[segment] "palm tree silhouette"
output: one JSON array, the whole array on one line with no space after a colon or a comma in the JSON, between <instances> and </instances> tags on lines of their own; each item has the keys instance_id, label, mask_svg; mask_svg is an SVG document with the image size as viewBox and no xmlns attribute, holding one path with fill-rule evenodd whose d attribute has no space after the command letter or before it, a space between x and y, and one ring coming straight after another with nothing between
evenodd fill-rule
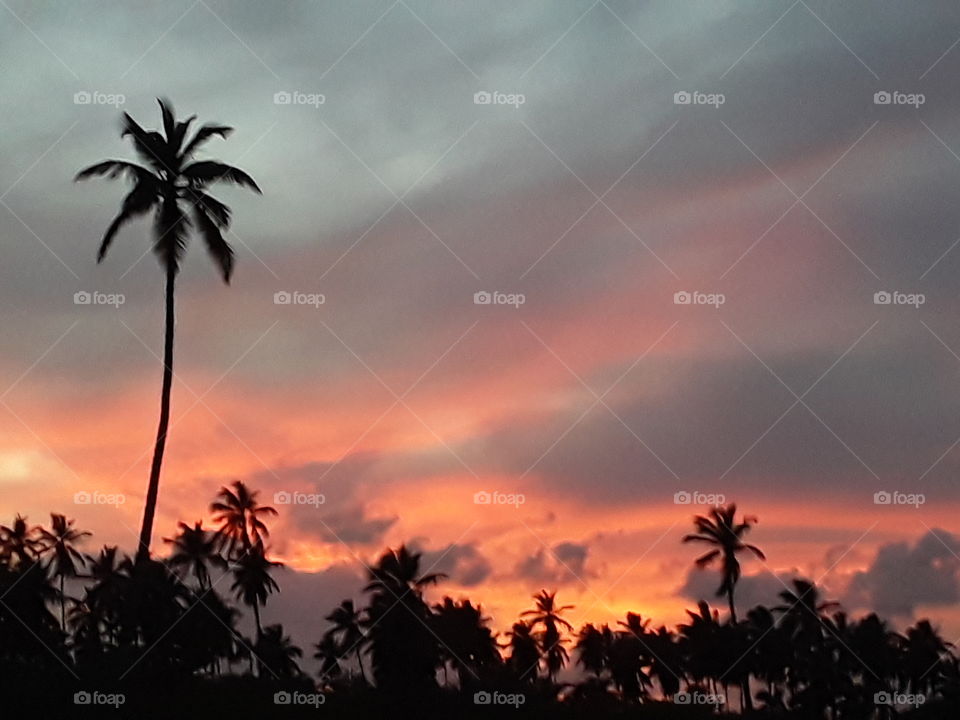
<instances>
[{"instance_id":1,"label":"palm tree silhouette","mask_svg":"<svg viewBox=\"0 0 960 720\"><path fill-rule=\"evenodd\" d=\"M336 678L341 674L342 670L341 665L342 655L345 649L341 647L341 643L336 640L333 636L327 633L322 638L315 646L316 650L313 657L320 661L320 673L321 682L328 678Z\"/></svg>"},{"instance_id":2,"label":"palm tree silhouette","mask_svg":"<svg viewBox=\"0 0 960 720\"><path fill-rule=\"evenodd\" d=\"M39 540L42 554L52 553L47 567L52 571L53 576L59 578L59 589L61 616L61 626L66 630L65 595L64 586L66 577L78 577L77 565L84 566L86 562L86 558L74 545L92 533L77 530L73 528L74 520L68 520L64 515L51 513L51 530L41 528Z\"/></svg>"},{"instance_id":3,"label":"palm tree silhouette","mask_svg":"<svg viewBox=\"0 0 960 720\"><path fill-rule=\"evenodd\" d=\"M545 589L533 596L536 608L522 612L521 617L530 617L530 625L535 629L539 624L543 628L539 637L540 645L542 650L548 678L555 684L557 675L566 663L568 659L568 654L563 644L565 640L562 636L562 629L573 630L572 625L561 617L561 613L574 607L573 605L558 606L555 599L556 593L548 593Z\"/></svg>"},{"instance_id":4,"label":"palm tree silhouette","mask_svg":"<svg viewBox=\"0 0 960 720\"><path fill-rule=\"evenodd\" d=\"M711 608L706 601L699 601L697 612L686 610L690 622L678 627L681 647L685 660L687 675L698 684L709 684L714 693L718 693L718 685L722 684L725 691L727 686L726 675L730 665L724 660L726 636L719 618L719 611Z\"/></svg>"},{"instance_id":5,"label":"palm tree silhouette","mask_svg":"<svg viewBox=\"0 0 960 720\"><path fill-rule=\"evenodd\" d=\"M230 488L222 487L210 508L215 514L213 520L221 525L215 532L220 549L225 551L228 558L235 558L240 553L249 552L256 543L262 544L263 540L269 537L269 530L261 518L268 516L276 516L277 512L273 507L259 505L257 498L259 491L250 491L242 481L235 481Z\"/></svg>"},{"instance_id":6,"label":"palm tree silhouette","mask_svg":"<svg viewBox=\"0 0 960 720\"><path fill-rule=\"evenodd\" d=\"M373 567L369 568L369 582L363 591L372 593L364 624L368 630L371 646L372 671L377 687L391 697L409 697L428 692L436 686L435 671L441 659L436 636L430 626L432 619L429 606L423 601L423 590L447 576L441 573L420 574L420 553L410 551L404 544L399 549L388 549ZM397 652L397 648L405 648L402 654Z\"/></svg>"},{"instance_id":7,"label":"palm tree silhouette","mask_svg":"<svg viewBox=\"0 0 960 720\"><path fill-rule=\"evenodd\" d=\"M623 696L630 700L636 701L646 694L647 688L651 683L649 675L643 668L650 665L652 659L649 650L647 630L650 620L642 618L639 614L628 612L624 621L616 623L624 629L616 632L610 652L609 662L612 678Z\"/></svg>"},{"instance_id":8,"label":"palm tree silhouette","mask_svg":"<svg viewBox=\"0 0 960 720\"><path fill-rule=\"evenodd\" d=\"M103 259L120 228L130 221L155 210L154 249L165 272L165 323L164 360L160 412L137 556L148 557L158 496L160 474L168 429L173 371L174 311L175 282L188 238L188 231L194 223L225 282L229 283L234 263L233 250L221 234L230 228L231 209L206 193L208 186L217 182L234 183L260 193L260 189L248 174L232 166L209 160L190 162L203 144L215 135L226 138L233 129L222 125L203 125L186 144L188 129L196 116L177 123L170 103L158 99L162 115L163 133L145 130L125 112L121 137L130 136L135 150L147 166L120 160L107 160L88 167L78 173L75 181L101 175L114 180L124 174L134 186L123 200L120 212L106 229L97 256L98 263ZM186 212L181 203L190 203Z\"/></svg>"},{"instance_id":9,"label":"palm tree silhouette","mask_svg":"<svg viewBox=\"0 0 960 720\"><path fill-rule=\"evenodd\" d=\"M929 620L920 620L913 626L907 629L901 641L903 650L903 675L911 691L915 694L931 695L935 685L942 679L948 670L950 657L949 648L953 645L942 639Z\"/></svg>"},{"instance_id":10,"label":"palm tree silhouette","mask_svg":"<svg viewBox=\"0 0 960 720\"><path fill-rule=\"evenodd\" d=\"M322 640L318 645L318 653L324 653L318 659L325 658L327 653L334 647L339 648L337 652L338 659L344 655L353 652L359 667L359 671L365 684L367 680L361 656L362 646L365 640L365 636L361 627L363 612L355 609L353 600L348 599L342 601L325 619L333 625L325 634Z\"/></svg>"},{"instance_id":11,"label":"palm tree silhouette","mask_svg":"<svg viewBox=\"0 0 960 720\"><path fill-rule=\"evenodd\" d=\"M727 596L731 620L737 622L734 598L734 591L741 574L741 569L737 554L747 549L763 561L766 557L758 547L743 542L742 538L758 520L752 516L745 516L740 524L735 522L736 504L713 508L708 516L696 516L693 522L698 532L684 536L683 542L704 542L714 547L695 560L697 567L705 567L719 559L722 567L722 582L717 591L717 597Z\"/></svg>"},{"instance_id":12,"label":"palm tree silhouette","mask_svg":"<svg viewBox=\"0 0 960 720\"><path fill-rule=\"evenodd\" d=\"M254 648L258 660L271 671L274 676L282 678L290 678L301 675L301 670L296 660L302 656L302 650L293 644L289 636L284 635L283 627L279 623L264 628Z\"/></svg>"},{"instance_id":13,"label":"palm tree silhouette","mask_svg":"<svg viewBox=\"0 0 960 720\"><path fill-rule=\"evenodd\" d=\"M261 540L260 540L234 562L232 569L234 576L234 582L232 586L237 598L252 608L255 620L258 641L262 637L263 631L260 618L260 607L265 604L268 596L275 591L279 591L279 585L270 574L274 568L283 567L283 563L269 560Z\"/></svg>"},{"instance_id":14,"label":"palm tree silhouette","mask_svg":"<svg viewBox=\"0 0 960 720\"><path fill-rule=\"evenodd\" d=\"M536 670L540 662L540 649L531 627L528 623L521 621L513 624L512 628L508 635L510 639L507 646L511 651L508 664L516 677L519 681L531 683L536 680L536 673L531 674L531 670Z\"/></svg>"},{"instance_id":15,"label":"palm tree silhouette","mask_svg":"<svg viewBox=\"0 0 960 720\"><path fill-rule=\"evenodd\" d=\"M578 633L575 648L577 655L577 661L585 671L591 673L598 679L608 669L610 653L610 648L613 638L609 627L605 625L600 629L589 623L582 627Z\"/></svg>"},{"instance_id":16,"label":"palm tree silhouette","mask_svg":"<svg viewBox=\"0 0 960 720\"><path fill-rule=\"evenodd\" d=\"M0 526L0 558L6 563L13 567L36 558L40 545L38 537L39 530L38 526L30 527L27 523L27 518L17 513L12 526Z\"/></svg>"},{"instance_id":17,"label":"palm tree silhouette","mask_svg":"<svg viewBox=\"0 0 960 720\"><path fill-rule=\"evenodd\" d=\"M227 564L217 551L218 541L216 534L203 528L200 520L192 527L182 522L178 522L179 534L173 538L164 538L164 542L173 545L173 552L167 561L171 567L184 570L188 573L192 573L197 579L199 590L203 591L210 587L210 579L209 566L226 568Z\"/></svg>"},{"instance_id":18,"label":"palm tree silhouette","mask_svg":"<svg viewBox=\"0 0 960 720\"><path fill-rule=\"evenodd\" d=\"M480 606L474 606L470 600L455 601L449 597L445 597L442 603L434 605L433 625L440 641L444 672L449 663L456 671L459 688L463 688L475 681L480 680L484 671L498 663L500 659L495 639L487 624L490 618L484 616Z\"/></svg>"}]
</instances>

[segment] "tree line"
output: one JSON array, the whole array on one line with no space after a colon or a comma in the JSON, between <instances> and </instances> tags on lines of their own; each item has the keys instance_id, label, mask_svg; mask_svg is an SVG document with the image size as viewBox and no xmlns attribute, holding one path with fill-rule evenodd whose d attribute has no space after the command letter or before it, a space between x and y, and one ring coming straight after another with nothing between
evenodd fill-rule
<instances>
[{"instance_id":1,"label":"tree line","mask_svg":"<svg viewBox=\"0 0 960 720\"><path fill-rule=\"evenodd\" d=\"M320 668L311 678L303 669L303 653L280 624L261 625L261 609L280 588L276 573L284 564L269 557L269 522L278 512L258 501L258 493L239 481L221 489L209 508L214 527L180 522L165 557L128 556L112 545L90 555L81 549L90 536L64 515L52 514L49 528L32 525L20 515L0 532L0 682L67 703L75 692L127 693L132 704L168 686L222 709L225 695L243 699L238 716L259 705L295 712L282 704L344 704L361 717L376 716L377 708L427 708L459 703L474 713L501 711L559 717L588 709L602 717L709 717L732 713L771 718L888 718L904 711L935 718L958 704L960 672L951 647L928 620L920 620L899 634L875 613L852 619L812 582L796 578L775 607L757 606L738 616L735 600L740 552L762 552L742 541L755 519L737 519L733 504L694 518L695 532L682 540L711 546L696 565L718 564L721 582L717 593L728 605L723 616L704 599L678 627L654 626L651 620L631 611L613 625L588 623L576 629L567 618L573 606L561 604L555 591L541 590L506 632L497 633L480 605L465 597L428 601L427 589L442 583L446 576L421 570L421 554L404 545L387 550L369 567L363 607L347 599L333 609L303 608L317 617L318 638L311 650ZM239 626L246 612L253 635L245 636ZM63 692L50 694L51 679Z\"/></svg>"}]
</instances>

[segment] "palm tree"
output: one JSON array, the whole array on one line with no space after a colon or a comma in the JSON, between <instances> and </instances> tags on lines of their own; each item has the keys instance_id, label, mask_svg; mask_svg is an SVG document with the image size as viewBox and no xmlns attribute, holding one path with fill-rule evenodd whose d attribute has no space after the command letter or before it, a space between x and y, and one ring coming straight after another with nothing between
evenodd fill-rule
<instances>
[{"instance_id":1,"label":"palm tree","mask_svg":"<svg viewBox=\"0 0 960 720\"><path fill-rule=\"evenodd\" d=\"M525 622L521 621L513 624L512 628L508 635L510 639L508 645L511 651L508 664L518 681L532 683L536 678L536 672L532 673L538 666L540 661L540 650L536 639L533 634L531 626Z\"/></svg>"},{"instance_id":2,"label":"palm tree","mask_svg":"<svg viewBox=\"0 0 960 720\"><path fill-rule=\"evenodd\" d=\"M699 601L697 612L686 610L690 620L689 623L678 626L681 650L684 656L687 675L698 684L709 683L715 693L717 684L722 681L729 667L723 660L723 644L722 627L719 621L719 611L711 609L706 601Z\"/></svg>"},{"instance_id":3,"label":"palm tree","mask_svg":"<svg viewBox=\"0 0 960 720\"><path fill-rule=\"evenodd\" d=\"M479 681L484 671L498 664L501 660L494 636L487 624L490 618L484 616L480 606L474 606L470 600L455 601L449 597L445 597L442 603L434 605L433 626L440 642L445 674L448 662L456 671L459 686L462 690L473 681Z\"/></svg>"},{"instance_id":4,"label":"palm tree","mask_svg":"<svg viewBox=\"0 0 960 720\"><path fill-rule=\"evenodd\" d=\"M708 516L697 515L693 520L698 533L685 535L682 542L699 542L709 544L713 548L695 560L696 567L704 568L719 559L721 565L722 581L716 593L718 597L727 596L731 626L738 624L734 598L735 587L741 576L741 567L737 555L742 552L748 550L761 560L766 559L762 551L754 545L744 543L742 538L758 520L753 516L745 516L740 524L736 522L736 504L712 508ZM745 673L745 677L740 684L742 703L746 710L752 710L753 704L749 683L749 673Z\"/></svg>"},{"instance_id":5,"label":"palm tree","mask_svg":"<svg viewBox=\"0 0 960 720\"><path fill-rule=\"evenodd\" d=\"M118 631L117 625L120 617L129 578L128 570L130 565L129 560L119 555L117 546L104 546L97 557L87 555L88 569L85 578L92 581L92 585L86 587L83 603L88 614L80 616L93 623L103 626L111 641L116 643Z\"/></svg>"},{"instance_id":6,"label":"palm tree","mask_svg":"<svg viewBox=\"0 0 960 720\"><path fill-rule=\"evenodd\" d=\"M182 522L178 522L179 534L173 538L164 538L164 542L172 545L174 550L167 562L174 568L184 568L187 573L192 573L196 578L201 592L210 587L209 565L226 569L227 563L217 552L218 540L214 533L203 528L201 522L197 521L193 527Z\"/></svg>"},{"instance_id":7,"label":"palm tree","mask_svg":"<svg viewBox=\"0 0 960 720\"><path fill-rule=\"evenodd\" d=\"M13 567L26 563L35 558L39 549L39 541L37 537L39 530L37 526L31 527L27 524L27 518L17 513L12 526L0 526L0 557Z\"/></svg>"},{"instance_id":8,"label":"palm tree","mask_svg":"<svg viewBox=\"0 0 960 720\"><path fill-rule=\"evenodd\" d=\"M369 571L369 583L363 590L372 594L364 623L370 638L373 676L378 689L395 699L411 698L419 694L431 691L436 685L435 671L440 662L440 654L436 636L431 628L432 616L429 607L423 599L423 590L446 576L438 573L419 574L421 553L412 552L403 544L399 549L388 549Z\"/></svg>"},{"instance_id":9,"label":"palm tree","mask_svg":"<svg viewBox=\"0 0 960 720\"><path fill-rule=\"evenodd\" d=\"M154 211L154 247L166 276L164 362L159 419L137 556L148 557L158 495L160 474L168 429L173 371L174 309L175 281L188 239L188 231L194 223L225 282L229 283L234 263L233 251L221 233L229 229L231 209L206 193L207 186L217 182L227 182L245 186L258 193L260 189L248 174L232 166L209 160L191 162L195 154L205 142L215 135L225 138L232 132L232 127L205 124L186 142L188 130L196 116L177 122L169 102L158 100L162 114L163 133L145 130L126 113L121 137L130 136L136 152L147 165L118 160L107 160L88 167L77 174L76 181L98 176L115 179L125 174L134 186L123 200L121 210L104 233L96 260L101 262L120 228L133 219Z\"/></svg>"},{"instance_id":10,"label":"palm tree","mask_svg":"<svg viewBox=\"0 0 960 720\"><path fill-rule=\"evenodd\" d=\"M574 607L572 605L558 606L555 599L556 593L549 593L545 590L541 590L538 594L534 595L535 608L522 612L521 617L532 616L529 622L533 628L539 625L543 627L539 637L540 643L544 658L548 678L555 683L557 675L568 660L568 654L563 644L565 640L562 636L562 628L569 630L573 629L572 625L561 617L561 613Z\"/></svg>"},{"instance_id":11,"label":"palm tree","mask_svg":"<svg viewBox=\"0 0 960 720\"><path fill-rule=\"evenodd\" d=\"M903 641L902 673L912 693L930 696L938 683L945 675L949 664L951 643L946 642L928 620L923 619L907 629Z\"/></svg>"},{"instance_id":12,"label":"palm tree","mask_svg":"<svg viewBox=\"0 0 960 720\"><path fill-rule=\"evenodd\" d=\"M625 629L616 632L610 652L609 664L612 677L620 692L625 698L636 701L642 697L651 683L650 678L644 667L651 664L651 657L647 634L647 627L651 621L634 612L627 612L625 621L619 621L618 625Z\"/></svg>"},{"instance_id":13,"label":"palm tree","mask_svg":"<svg viewBox=\"0 0 960 720\"><path fill-rule=\"evenodd\" d=\"M744 543L742 538L758 520L752 516L745 516L740 524L735 522L736 504L713 508L708 516L696 516L693 521L698 532L684 536L683 542L700 542L709 544L714 547L695 561L698 567L706 567L719 558L722 565L722 582L717 591L717 597L727 596L732 623L737 621L734 599L734 591L741 574L741 569L737 554L748 550L764 561L766 556L756 546Z\"/></svg>"},{"instance_id":14,"label":"palm tree","mask_svg":"<svg viewBox=\"0 0 960 720\"><path fill-rule=\"evenodd\" d=\"M361 627L362 619L362 611L356 610L352 599L348 599L341 602L325 619L334 625L326 632L321 642L317 645L318 653L328 653L333 646L339 648L337 659L348 653L353 652L356 658L361 676L366 684L367 680L361 656L362 646L365 640L365 636Z\"/></svg>"},{"instance_id":15,"label":"palm tree","mask_svg":"<svg viewBox=\"0 0 960 720\"><path fill-rule=\"evenodd\" d=\"M608 626L604 625L601 629L597 629L591 622L582 627L577 636L577 642L575 647L578 657L577 661L587 673L592 673L598 680L608 667L610 646L612 641L612 634Z\"/></svg>"},{"instance_id":16,"label":"palm tree","mask_svg":"<svg viewBox=\"0 0 960 720\"><path fill-rule=\"evenodd\" d=\"M320 668L319 675L322 682L328 678L336 678L341 674L342 670L340 663L342 659L342 654L344 650L339 642L331 635L327 632L315 646L317 651L314 654L314 658L320 661Z\"/></svg>"},{"instance_id":17,"label":"palm tree","mask_svg":"<svg viewBox=\"0 0 960 720\"><path fill-rule=\"evenodd\" d=\"M242 481L235 481L230 488L222 487L215 500L210 507L215 514L213 520L221 525L216 531L217 540L221 550L225 550L228 558L236 558L239 552L248 553L256 543L262 544L265 539L269 537L269 530L261 518L279 514L273 507L260 505L257 500L260 491L250 491Z\"/></svg>"},{"instance_id":18,"label":"palm tree","mask_svg":"<svg viewBox=\"0 0 960 720\"><path fill-rule=\"evenodd\" d=\"M271 671L274 676L281 678L292 678L301 675L301 670L296 660L302 656L302 652L300 648L294 645L290 637L285 635L281 624L265 627L254 648L258 660Z\"/></svg>"},{"instance_id":19,"label":"palm tree","mask_svg":"<svg viewBox=\"0 0 960 720\"><path fill-rule=\"evenodd\" d=\"M51 513L52 529L48 530L44 528L40 528L41 555L52 553L48 564L53 576L59 578L59 590L61 614L61 626L66 630L65 596L64 587L65 577L78 577L77 564L83 567L86 562L86 558L74 545L92 533L77 530L73 528L74 520L68 520L64 515Z\"/></svg>"},{"instance_id":20,"label":"palm tree","mask_svg":"<svg viewBox=\"0 0 960 720\"><path fill-rule=\"evenodd\" d=\"M282 567L284 563L268 560L262 541L258 540L256 544L236 560L232 568L235 580L232 586L237 598L252 608L254 615L258 641L262 637L263 631L260 618L260 606L265 605L268 596L275 591L279 591L279 586L270 574L274 568Z\"/></svg>"}]
</instances>

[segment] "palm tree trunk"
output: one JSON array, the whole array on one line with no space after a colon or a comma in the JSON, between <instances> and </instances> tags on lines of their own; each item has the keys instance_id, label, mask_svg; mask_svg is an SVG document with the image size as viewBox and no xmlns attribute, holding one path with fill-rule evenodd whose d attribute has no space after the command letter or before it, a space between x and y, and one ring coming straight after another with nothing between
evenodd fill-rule
<instances>
[{"instance_id":1,"label":"palm tree trunk","mask_svg":"<svg viewBox=\"0 0 960 720\"><path fill-rule=\"evenodd\" d=\"M253 609L255 621L257 635L256 636L258 641L260 641L262 637L262 630L259 607L259 603L255 601L253 605Z\"/></svg>"},{"instance_id":2,"label":"palm tree trunk","mask_svg":"<svg viewBox=\"0 0 960 720\"><path fill-rule=\"evenodd\" d=\"M138 552L138 559L148 559L153 523L158 499L159 481L169 422L172 379L174 328L175 323L174 296L176 269L171 263L166 271L164 366L162 383L160 415L145 505Z\"/></svg>"},{"instance_id":3,"label":"palm tree trunk","mask_svg":"<svg viewBox=\"0 0 960 720\"><path fill-rule=\"evenodd\" d=\"M64 576L62 573L60 576L60 595L61 617L61 623L63 631L66 632L65 617L65 606L64 583Z\"/></svg>"},{"instance_id":4,"label":"palm tree trunk","mask_svg":"<svg viewBox=\"0 0 960 720\"><path fill-rule=\"evenodd\" d=\"M355 652L358 663L360 672L363 679L365 685L368 683L363 664L360 649L358 646Z\"/></svg>"},{"instance_id":5,"label":"palm tree trunk","mask_svg":"<svg viewBox=\"0 0 960 720\"><path fill-rule=\"evenodd\" d=\"M254 599L253 608L256 630L256 644L259 644L262 638L262 628L259 607L259 603ZM251 674L254 674L254 667L258 668L257 669L256 675L260 676L260 665L259 658L255 659L253 651L251 653Z\"/></svg>"},{"instance_id":6,"label":"palm tree trunk","mask_svg":"<svg viewBox=\"0 0 960 720\"><path fill-rule=\"evenodd\" d=\"M749 673L746 678L740 683L741 703L741 712L753 712L753 706L749 683ZM735 625L738 621L735 608L734 595L734 590L732 584L728 587L727 594L731 624Z\"/></svg>"}]
</instances>

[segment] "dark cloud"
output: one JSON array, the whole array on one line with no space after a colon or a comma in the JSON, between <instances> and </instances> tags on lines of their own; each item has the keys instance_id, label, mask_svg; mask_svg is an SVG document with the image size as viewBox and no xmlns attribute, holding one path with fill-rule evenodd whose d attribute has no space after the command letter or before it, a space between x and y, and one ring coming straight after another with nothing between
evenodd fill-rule
<instances>
[{"instance_id":1,"label":"dark cloud","mask_svg":"<svg viewBox=\"0 0 960 720\"><path fill-rule=\"evenodd\" d=\"M488 558L472 543L464 544L452 543L435 550L422 550L421 567L421 572L442 573L447 575L450 581L465 587L473 587L479 585L490 577L493 568ZM412 543L415 547L419 547L419 543Z\"/></svg>"},{"instance_id":2,"label":"dark cloud","mask_svg":"<svg viewBox=\"0 0 960 720\"><path fill-rule=\"evenodd\" d=\"M521 580L533 583L558 585L581 584L597 574L587 564L589 544L564 541L547 548L543 547L518 562L513 572L513 576Z\"/></svg>"},{"instance_id":3,"label":"dark cloud","mask_svg":"<svg viewBox=\"0 0 960 720\"><path fill-rule=\"evenodd\" d=\"M396 515L379 515L369 510L368 504L377 487L375 470L380 458L369 454L358 454L345 459L343 463L311 463L256 472L249 480L251 486L263 489L264 502L272 502L280 513L279 521L301 534L329 543L342 543L348 545L377 545L397 520Z\"/></svg>"},{"instance_id":4,"label":"dark cloud","mask_svg":"<svg viewBox=\"0 0 960 720\"><path fill-rule=\"evenodd\" d=\"M851 579L844 601L848 607L875 610L879 613L911 618L919 605L944 606L956 603L960 597L960 581L957 576L960 569L960 537L941 529L932 529L912 544L908 542L897 542L885 544L878 549L875 559L865 571L857 572Z\"/></svg>"}]
</instances>

